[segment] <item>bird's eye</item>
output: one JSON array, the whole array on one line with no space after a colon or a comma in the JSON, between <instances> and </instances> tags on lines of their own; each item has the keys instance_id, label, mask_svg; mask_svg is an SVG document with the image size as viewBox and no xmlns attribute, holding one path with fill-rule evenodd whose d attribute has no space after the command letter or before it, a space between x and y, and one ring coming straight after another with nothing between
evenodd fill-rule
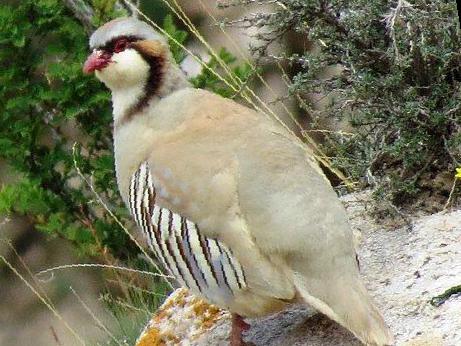
<instances>
[{"instance_id":1,"label":"bird's eye","mask_svg":"<svg viewBox=\"0 0 461 346\"><path fill-rule=\"evenodd\" d=\"M126 39L121 39L117 41L114 47L114 53L118 53L124 51L126 49L128 42Z\"/></svg>"}]
</instances>

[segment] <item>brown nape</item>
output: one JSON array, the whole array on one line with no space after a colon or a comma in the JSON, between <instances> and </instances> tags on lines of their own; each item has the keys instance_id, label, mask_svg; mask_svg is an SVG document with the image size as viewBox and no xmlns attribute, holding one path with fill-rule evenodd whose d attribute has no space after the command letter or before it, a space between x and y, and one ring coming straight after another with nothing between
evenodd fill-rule
<instances>
[{"instance_id":1,"label":"brown nape","mask_svg":"<svg viewBox=\"0 0 461 346\"><path fill-rule=\"evenodd\" d=\"M137 41L130 44L130 48L135 49L146 61L150 67L149 76L145 85L143 94L136 104L128 109L124 117L124 121L128 121L137 113L144 109L148 104L151 99L158 91L163 81L164 74L164 70L166 63L166 47L161 43L157 41L150 41L145 40L141 41Z\"/></svg>"}]
</instances>

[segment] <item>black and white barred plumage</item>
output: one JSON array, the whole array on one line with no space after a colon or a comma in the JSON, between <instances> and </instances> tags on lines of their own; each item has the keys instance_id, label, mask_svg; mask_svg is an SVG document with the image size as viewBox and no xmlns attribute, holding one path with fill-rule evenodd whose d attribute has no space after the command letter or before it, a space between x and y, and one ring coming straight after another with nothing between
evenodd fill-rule
<instances>
[{"instance_id":1,"label":"black and white barred plumage","mask_svg":"<svg viewBox=\"0 0 461 346\"><path fill-rule=\"evenodd\" d=\"M136 222L147 238L149 246L167 271L175 277L180 285L188 288L195 293L203 296L213 302L221 302L231 298L237 291L247 288L244 272L240 264L233 255L231 250L218 240L205 237L201 234L197 225L178 214L156 205L156 188L147 162L144 162L131 178L129 193L131 212Z\"/></svg>"}]
</instances>

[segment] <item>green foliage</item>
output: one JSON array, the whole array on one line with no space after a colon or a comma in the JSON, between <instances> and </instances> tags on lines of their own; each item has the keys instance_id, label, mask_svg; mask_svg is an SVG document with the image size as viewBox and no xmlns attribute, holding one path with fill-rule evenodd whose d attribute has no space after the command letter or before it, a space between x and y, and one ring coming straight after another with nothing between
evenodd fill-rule
<instances>
[{"instance_id":1,"label":"green foliage","mask_svg":"<svg viewBox=\"0 0 461 346\"><path fill-rule=\"evenodd\" d=\"M14 210L20 213L24 213L31 212L39 218L42 219L42 215L46 214L59 207L58 201L52 193L42 188L37 184L31 181L22 180L19 184L6 186L0 191L0 213L4 214L9 213Z\"/></svg>"},{"instance_id":2,"label":"green foliage","mask_svg":"<svg viewBox=\"0 0 461 346\"><path fill-rule=\"evenodd\" d=\"M73 242L81 253L97 255L106 248L118 258L125 258L136 252L128 238L108 215L89 203L91 194L88 187L82 185L74 167L71 147L74 141L86 139L85 149L78 152L79 167L84 174L93 176L95 186L110 204L121 209L122 204L115 190L115 179L112 167L111 130L111 116L108 92L95 80L82 74L80 69L87 54L87 37L80 23L56 0L41 0L37 1L22 1L18 7L0 6L0 41L3 47L0 53L0 115L0 155L20 176L18 184L3 187L0 193L0 211L21 213L29 216L39 229L51 235L63 237ZM111 15L105 8L106 17Z\"/></svg>"},{"instance_id":3,"label":"green foliage","mask_svg":"<svg viewBox=\"0 0 461 346\"><path fill-rule=\"evenodd\" d=\"M90 2L92 6L94 13L94 17L93 15L92 21L95 27L98 27L108 21L116 17L126 15L126 13L119 11L115 11L115 5L118 0L91 0Z\"/></svg>"},{"instance_id":4,"label":"green foliage","mask_svg":"<svg viewBox=\"0 0 461 346\"><path fill-rule=\"evenodd\" d=\"M383 1L379 0L323 1L281 0L285 8L266 18L265 24L271 28L273 38L292 29L311 41L316 48L287 57L299 72L293 77L292 93L302 98L305 110L322 124L327 119L347 119L353 128L354 136L345 136L340 133L325 137L324 148L329 156L333 156L335 165L354 179L378 185L385 192L382 196L396 204L404 205L418 198L438 195L441 202L446 200L453 180L452 173L461 159L461 54L459 50L461 38L455 1ZM310 95L328 95L330 102L328 107L320 110L310 103ZM325 70L334 68L338 71L325 76ZM433 180L445 179L443 184L431 184ZM448 179L442 177L449 171Z\"/></svg>"},{"instance_id":5,"label":"green foliage","mask_svg":"<svg viewBox=\"0 0 461 346\"><path fill-rule=\"evenodd\" d=\"M186 40L187 40L188 36L187 32L178 29L174 23L173 16L169 14L165 16L163 23L163 28L169 36L169 43L170 49L175 60L178 64L182 62L186 56L186 52L179 46L185 44Z\"/></svg>"},{"instance_id":6,"label":"green foliage","mask_svg":"<svg viewBox=\"0 0 461 346\"><path fill-rule=\"evenodd\" d=\"M230 53L225 48L221 48L216 57L212 56L210 60L206 64L206 68L203 68L201 73L195 77L191 78L190 80L194 87L199 88L208 89L224 97L229 98L235 96L236 92L228 85L236 85L245 84L253 73L253 71L250 65L246 63L236 65L237 58ZM222 63L230 67L230 71L226 71L221 67ZM227 84L220 79L217 75L218 74L226 80Z\"/></svg>"}]
</instances>

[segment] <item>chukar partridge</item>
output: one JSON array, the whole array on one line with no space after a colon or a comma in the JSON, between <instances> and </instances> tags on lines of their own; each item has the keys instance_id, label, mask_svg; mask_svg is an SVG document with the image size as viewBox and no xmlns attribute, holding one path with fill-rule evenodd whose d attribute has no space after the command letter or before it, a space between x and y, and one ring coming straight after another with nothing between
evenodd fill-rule
<instances>
[{"instance_id":1,"label":"chukar partridge","mask_svg":"<svg viewBox=\"0 0 461 346\"><path fill-rule=\"evenodd\" d=\"M280 125L251 109L207 91L193 88L172 58L166 39L147 24L133 18L120 18L107 23L94 32L90 39L91 54L84 65L84 72L93 73L112 91L116 172L119 189L135 220L147 239L150 247L164 267L179 283L209 301L235 314L230 344L241 344L241 330L245 325L241 317L256 317L279 311L292 302L308 304L348 329L366 345L388 345L393 343L393 338L360 279L350 226L344 209L323 173L300 142Z\"/></svg>"}]
</instances>

